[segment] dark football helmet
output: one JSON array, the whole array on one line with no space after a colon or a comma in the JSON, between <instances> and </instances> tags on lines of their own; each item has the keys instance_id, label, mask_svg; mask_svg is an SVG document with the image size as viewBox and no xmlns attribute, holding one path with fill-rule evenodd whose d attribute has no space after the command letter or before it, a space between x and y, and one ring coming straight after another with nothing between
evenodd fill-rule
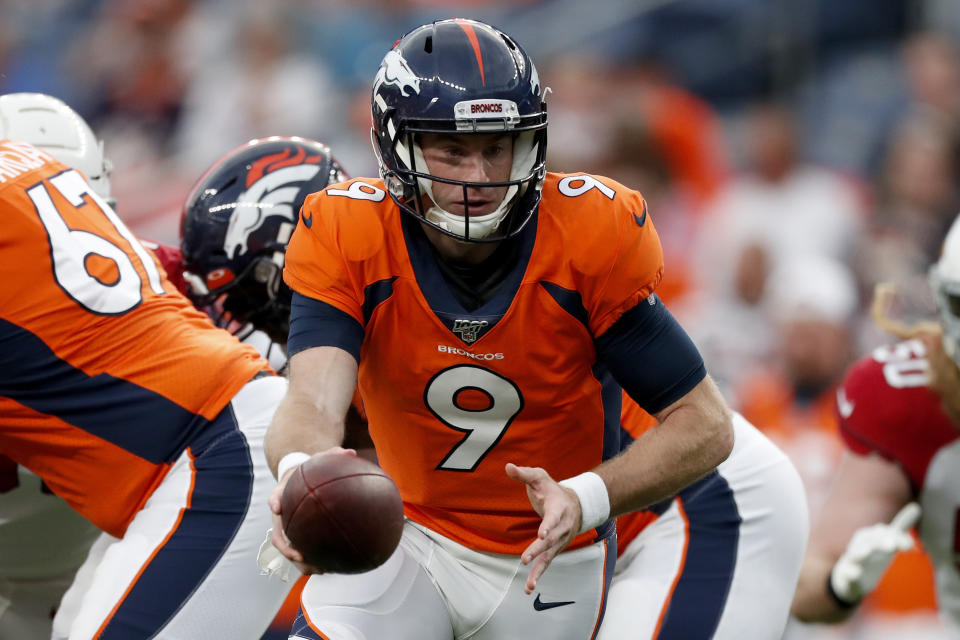
<instances>
[{"instance_id":1,"label":"dark football helmet","mask_svg":"<svg viewBox=\"0 0 960 640\"><path fill-rule=\"evenodd\" d=\"M530 219L539 203L545 171L547 118L544 91L531 58L509 36L482 22L451 18L418 27L401 38L385 56L378 71L372 91L373 144L379 160L381 175L393 200L404 211L451 236L472 242L499 241L517 234ZM503 131L515 132L512 171L508 182L475 183L439 178L429 174L419 142L419 133L486 133ZM433 200L432 181L458 185L464 189L464 202L468 187L508 186L504 200L494 212L471 217L469 209L461 217L424 202L423 195Z\"/></svg>"},{"instance_id":2,"label":"dark football helmet","mask_svg":"<svg viewBox=\"0 0 960 640\"><path fill-rule=\"evenodd\" d=\"M227 154L208 169L193 188L185 203L181 221L181 246L187 294L197 307L206 310L217 324L244 337L256 329L264 332L275 342L285 345L288 333L291 292L282 280L284 254L306 196L348 178L325 144L298 137L270 137L251 141Z\"/></svg>"}]
</instances>

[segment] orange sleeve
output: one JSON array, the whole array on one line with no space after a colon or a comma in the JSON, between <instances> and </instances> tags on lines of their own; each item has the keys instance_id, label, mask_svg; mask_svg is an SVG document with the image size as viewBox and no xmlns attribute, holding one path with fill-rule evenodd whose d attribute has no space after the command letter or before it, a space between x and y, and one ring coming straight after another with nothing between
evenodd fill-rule
<instances>
[{"instance_id":1,"label":"orange sleeve","mask_svg":"<svg viewBox=\"0 0 960 640\"><path fill-rule=\"evenodd\" d=\"M609 222L612 227L609 231L613 256L608 265L606 273L601 274L596 287L591 287L591 299L583 300L590 313L591 330L594 336L602 335L621 315L652 294L659 286L663 273L663 253L658 235L648 211L646 202L641 194L607 179L597 178L615 187L617 192Z\"/></svg>"},{"instance_id":2,"label":"orange sleeve","mask_svg":"<svg viewBox=\"0 0 960 640\"><path fill-rule=\"evenodd\" d=\"M647 431L658 424L657 420L651 415L643 409L623 390L622 394L621 426L636 440Z\"/></svg>"},{"instance_id":3,"label":"orange sleeve","mask_svg":"<svg viewBox=\"0 0 960 640\"><path fill-rule=\"evenodd\" d=\"M331 304L363 324L362 298L352 284L347 266L337 240L336 215L338 207L331 207L323 192L311 195L305 200L299 221L288 246L285 259L284 280L295 291L305 296Z\"/></svg>"}]
</instances>

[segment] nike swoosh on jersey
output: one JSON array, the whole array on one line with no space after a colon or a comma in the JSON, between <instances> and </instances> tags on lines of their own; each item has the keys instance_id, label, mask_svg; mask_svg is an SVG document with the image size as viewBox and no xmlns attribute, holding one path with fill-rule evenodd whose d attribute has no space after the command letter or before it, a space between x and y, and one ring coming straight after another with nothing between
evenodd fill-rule
<instances>
[{"instance_id":1,"label":"nike swoosh on jersey","mask_svg":"<svg viewBox=\"0 0 960 640\"><path fill-rule=\"evenodd\" d=\"M636 224L641 227L644 225L647 217L647 210L646 201L643 204L643 211L642 216L639 216L635 213L633 214Z\"/></svg>"},{"instance_id":2,"label":"nike swoosh on jersey","mask_svg":"<svg viewBox=\"0 0 960 640\"><path fill-rule=\"evenodd\" d=\"M301 213L301 218L304 224L308 228L312 228L313 216L312 212L309 216L302 212Z\"/></svg>"},{"instance_id":3,"label":"nike swoosh on jersey","mask_svg":"<svg viewBox=\"0 0 960 640\"><path fill-rule=\"evenodd\" d=\"M840 388L837 392L837 404L840 415L845 419L849 418L852 414L855 407L855 403L849 401L843 388Z\"/></svg>"},{"instance_id":4,"label":"nike swoosh on jersey","mask_svg":"<svg viewBox=\"0 0 960 640\"><path fill-rule=\"evenodd\" d=\"M541 602L540 594L538 593L533 604L535 610L540 611L572 604L576 602L574 601Z\"/></svg>"}]
</instances>

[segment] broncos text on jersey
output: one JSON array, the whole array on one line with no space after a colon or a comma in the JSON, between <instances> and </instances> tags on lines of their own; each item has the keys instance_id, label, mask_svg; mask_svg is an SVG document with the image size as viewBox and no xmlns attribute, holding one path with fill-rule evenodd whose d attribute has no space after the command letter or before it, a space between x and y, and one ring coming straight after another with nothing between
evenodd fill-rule
<instances>
[{"instance_id":1,"label":"broncos text on jersey","mask_svg":"<svg viewBox=\"0 0 960 640\"><path fill-rule=\"evenodd\" d=\"M617 450L620 402L603 396L594 341L624 313L651 295L659 283L663 268L660 241L650 218L639 225L633 214L646 208L641 195L609 179L590 175L547 174L538 213L519 236L520 258L492 298L475 310L464 309L443 279L433 252L412 218L387 197L381 180L359 179L308 197L302 212L312 223L297 226L286 254L285 281L297 292L346 312L365 329L359 368L359 385L379 461L399 485L408 518L473 549L518 555L535 535L540 522L521 486L505 476L505 463L544 467L554 478L571 477L592 468ZM573 549L590 543L595 534L586 532L573 541Z\"/></svg>"}]
</instances>

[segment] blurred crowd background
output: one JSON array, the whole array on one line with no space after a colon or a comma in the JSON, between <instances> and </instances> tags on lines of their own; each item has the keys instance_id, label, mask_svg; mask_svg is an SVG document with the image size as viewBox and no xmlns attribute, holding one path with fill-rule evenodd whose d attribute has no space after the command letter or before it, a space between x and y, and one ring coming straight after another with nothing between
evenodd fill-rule
<instances>
[{"instance_id":1,"label":"blurred crowd background","mask_svg":"<svg viewBox=\"0 0 960 640\"><path fill-rule=\"evenodd\" d=\"M369 138L369 90L381 56L405 30L432 19L455 16L483 19L513 35L531 54L550 93L549 168L554 171L585 171L607 175L643 192L665 248L667 267L661 295L694 337L730 402L788 451L805 479L814 520L842 451L833 416L834 386L852 359L891 339L872 326L868 311L874 284L893 280L902 294L889 313L907 320L933 315L925 274L958 207L960 155L960 2L947 0L525 0L517 2L417 0L1 0L0 5L0 92L41 91L62 98L86 117L100 136L115 167L112 178L119 213L141 237L176 244L181 204L193 183L211 162L248 139L269 135L301 135L325 141L353 176L377 175ZM852 622L833 629L792 626L789 638L938 638L929 565L920 552L906 554Z\"/></svg>"}]
</instances>

